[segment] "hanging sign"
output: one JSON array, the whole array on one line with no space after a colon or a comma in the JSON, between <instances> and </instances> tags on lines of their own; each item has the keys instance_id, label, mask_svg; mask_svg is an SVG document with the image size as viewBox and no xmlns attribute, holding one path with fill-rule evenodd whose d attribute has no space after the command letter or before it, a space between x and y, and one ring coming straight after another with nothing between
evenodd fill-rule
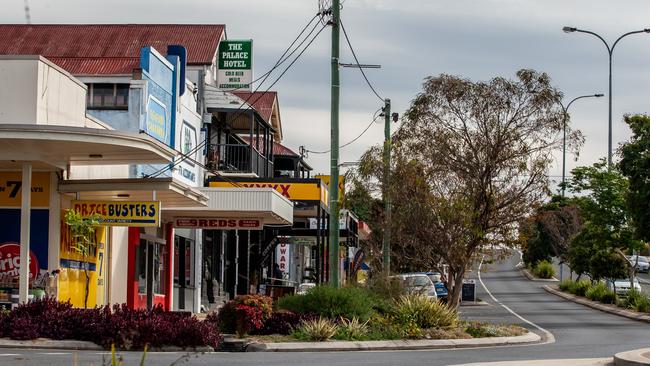
<instances>
[{"instance_id":1,"label":"hanging sign","mask_svg":"<svg viewBox=\"0 0 650 366\"><path fill-rule=\"evenodd\" d=\"M252 40L223 40L219 42L218 59L217 87L223 90L251 90L252 76Z\"/></svg>"},{"instance_id":2,"label":"hanging sign","mask_svg":"<svg viewBox=\"0 0 650 366\"><path fill-rule=\"evenodd\" d=\"M72 201L72 208L84 217L90 217L96 214L99 224L106 226L148 227L158 227L160 224L160 201Z\"/></svg>"},{"instance_id":3,"label":"hanging sign","mask_svg":"<svg viewBox=\"0 0 650 366\"><path fill-rule=\"evenodd\" d=\"M174 223L176 228L195 228L202 229L225 230L262 230L263 226L263 223L261 219L239 219L217 218L177 218Z\"/></svg>"}]
</instances>

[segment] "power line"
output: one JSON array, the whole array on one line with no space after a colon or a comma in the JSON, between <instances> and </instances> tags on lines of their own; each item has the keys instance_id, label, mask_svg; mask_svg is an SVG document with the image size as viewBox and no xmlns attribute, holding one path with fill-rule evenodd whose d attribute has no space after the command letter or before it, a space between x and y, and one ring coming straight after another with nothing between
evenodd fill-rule
<instances>
[{"instance_id":1,"label":"power line","mask_svg":"<svg viewBox=\"0 0 650 366\"><path fill-rule=\"evenodd\" d=\"M355 142L365 134L372 125L376 121L379 116L376 114L382 109L380 108L373 114L373 118L371 121L361 133L356 137L350 141L338 147L340 149L350 145ZM324 151L316 151L305 149L305 151L316 154L324 154L328 153L332 150L331 149Z\"/></svg>"},{"instance_id":2,"label":"power line","mask_svg":"<svg viewBox=\"0 0 650 366\"><path fill-rule=\"evenodd\" d=\"M358 68L361 72L367 84L374 94L383 102L384 102L384 100L375 89L367 77L360 63L352 46L345 28L342 20L339 20L344 36L353 56L355 60L356 64Z\"/></svg>"},{"instance_id":3,"label":"power line","mask_svg":"<svg viewBox=\"0 0 650 366\"><path fill-rule=\"evenodd\" d=\"M263 96L279 81L309 47L326 27L324 25L312 38L303 49L284 70L268 88L263 92L251 103L249 105L253 104ZM181 159L170 164L149 175L149 177L155 177L159 176L165 172L170 170L182 162L187 158L188 155L181 153ZM257 91L257 88L233 113L226 123L231 121L238 117L242 113L241 110L243 106L249 103L249 99L252 98ZM191 154L192 154L205 146L208 139L204 140L193 149L186 154ZM211 170L207 170L218 175L221 175Z\"/></svg>"},{"instance_id":4,"label":"power line","mask_svg":"<svg viewBox=\"0 0 650 366\"><path fill-rule=\"evenodd\" d=\"M253 82L253 83L261 79L264 79L255 89L240 105L233 113L232 118L228 119L226 123L230 122L239 116L242 109L246 104L252 105L260 99L270 88L268 88L252 102L249 101L261 87L271 73L295 53L296 51L314 31L317 25L316 24L302 42L288 55L287 54L299 39L301 38L305 31L318 16L323 14L317 13L307 24L280 57L271 69ZM180 151L181 155L181 159L173 163L161 168L154 172L145 177L157 177L166 172L172 169L183 161L183 155ZM204 140L193 149L188 152L188 154L193 154L197 151L205 146L206 141Z\"/></svg>"}]
</instances>

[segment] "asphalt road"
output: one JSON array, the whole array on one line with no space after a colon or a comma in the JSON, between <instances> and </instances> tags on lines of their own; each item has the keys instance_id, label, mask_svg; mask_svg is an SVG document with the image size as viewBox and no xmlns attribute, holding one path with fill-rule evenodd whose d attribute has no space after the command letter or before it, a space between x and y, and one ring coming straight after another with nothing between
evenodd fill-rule
<instances>
[{"instance_id":1,"label":"asphalt road","mask_svg":"<svg viewBox=\"0 0 650 366\"><path fill-rule=\"evenodd\" d=\"M625 350L648 347L648 335L650 325L607 314L566 301L544 292L541 287L543 283L527 281L514 269L518 256L485 267L481 277L496 299L527 320L551 332L555 339L554 343L493 348L427 351L415 351L295 353L216 353L191 356L184 364L197 365L280 365L284 366L301 365L317 366L322 365L450 365L474 362L513 360L606 357ZM0 365L101 365L103 354L95 352L63 352L30 350L0 349ZM478 297L488 302L488 306L461 307L461 316L468 318L523 325L538 332L536 328L510 313L490 297L479 284ZM169 365L183 355L179 353L150 353L147 358L147 365ZM124 353L125 365L138 365L140 353Z\"/></svg>"}]
</instances>

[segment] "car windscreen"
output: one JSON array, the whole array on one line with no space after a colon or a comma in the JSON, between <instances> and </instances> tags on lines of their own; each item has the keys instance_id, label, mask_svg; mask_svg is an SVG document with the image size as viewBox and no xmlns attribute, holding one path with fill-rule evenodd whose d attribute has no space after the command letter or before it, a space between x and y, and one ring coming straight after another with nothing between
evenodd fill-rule
<instances>
[{"instance_id":1,"label":"car windscreen","mask_svg":"<svg viewBox=\"0 0 650 366\"><path fill-rule=\"evenodd\" d=\"M406 281L406 286L411 287L413 287L430 286L431 284L429 280L426 276L413 276L411 277L407 277L405 283Z\"/></svg>"},{"instance_id":2,"label":"car windscreen","mask_svg":"<svg viewBox=\"0 0 650 366\"><path fill-rule=\"evenodd\" d=\"M648 259L645 257L638 257L638 262L648 263Z\"/></svg>"}]
</instances>

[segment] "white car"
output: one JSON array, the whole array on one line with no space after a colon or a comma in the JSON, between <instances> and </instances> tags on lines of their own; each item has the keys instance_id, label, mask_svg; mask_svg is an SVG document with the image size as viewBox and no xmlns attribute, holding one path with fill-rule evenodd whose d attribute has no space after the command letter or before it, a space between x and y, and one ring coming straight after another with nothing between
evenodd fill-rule
<instances>
[{"instance_id":1,"label":"white car","mask_svg":"<svg viewBox=\"0 0 650 366\"><path fill-rule=\"evenodd\" d=\"M641 256L633 255L628 258L629 262L634 266L638 272L647 273L650 271L650 264L647 257L643 256Z\"/></svg>"},{"instance_id":2,"label":"white car","mask_svg":"<svg viewBox=\"0 0 650 366\"><path fill-rule=\"evenodd\" d=\"M629 279L617 279L613 280L609 279L606 282L607 289L611 291L615 291L617 295L625 296L629 292L631 287ZM637 279L635 277L633 286L635 290L640 292L642 290L640 285Z\"/></svg>"},{"instance_id":3,"label":"white car","mask_svg":"<svg viewBox=\"0 0 650 366\"><path fill-rule=\"evenodd\" d=\"M434 283L432 281L425 273L407 273L394 276L402 281L406 290L410 294L421 294L426 296L431 299L437 299L437 294Z\"/></svg>"},{"instance_id":4,"label":"white car","mask_svg":"<svg viewBox=\"0 0 650 366\"><path fill-rule=\"evenodd\" d=\"M317 286L316 285L315 283L301 283L298 287L296 294L302 295L306 294L309 290Z\"/></svg>"}]
</instances>

